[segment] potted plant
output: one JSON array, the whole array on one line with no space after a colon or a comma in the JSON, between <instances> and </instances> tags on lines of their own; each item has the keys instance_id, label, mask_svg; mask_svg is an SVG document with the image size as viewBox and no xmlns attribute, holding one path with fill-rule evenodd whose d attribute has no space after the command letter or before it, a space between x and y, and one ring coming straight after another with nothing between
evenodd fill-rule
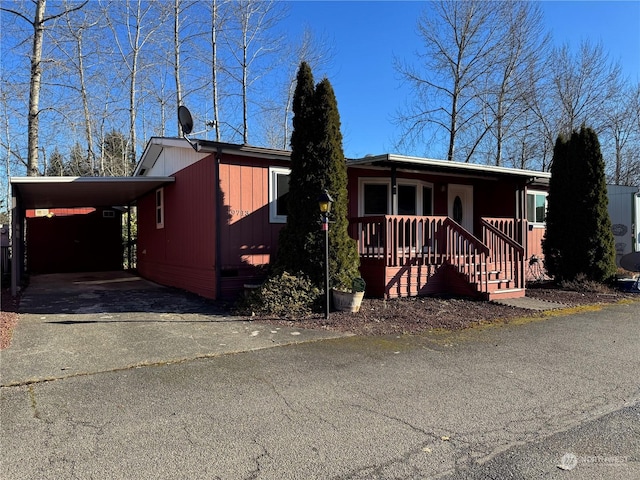
<instances>
[{"instance_id":1,"label":"potted plant","mask_svg":"<svg viewBox=\"0 0 640 480\"><path fill-rule=\"evenodd\" d=\"M366 285L365 281L361 277L353 278L351 291L347 291L339 289L332 289L332 295L334 308L339 311L344 311L354 313L358 312L361 306L362 301Z\"/></svg>"}]
</instances>

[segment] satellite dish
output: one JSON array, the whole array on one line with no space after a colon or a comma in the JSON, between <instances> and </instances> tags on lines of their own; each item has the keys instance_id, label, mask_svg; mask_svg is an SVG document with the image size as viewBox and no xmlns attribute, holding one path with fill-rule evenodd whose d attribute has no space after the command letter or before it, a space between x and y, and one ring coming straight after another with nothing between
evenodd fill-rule
<instances>
[{"instance_id":1,"label":"satellite dish","mask_svg":"<svg viewBox=\"0 0 640 480\"><path fill-rule=\"evenodd\" d=\"M182 105L178 107L178 119L181 127L184 134L187 135L191 133L193 129L193 120L190 112L186 106Z\"/></svg>"},{"instance_id":2,"label":"satellite dish","mask_svg":"<svg viewBox=\"0 0 640 480\"><path fill-rule=\"evenodd\" d=\"M626 270L634 272L640 272L640 252L634 252L624 255L620 260L620 265Z\"/></svg>"}]
</instances>

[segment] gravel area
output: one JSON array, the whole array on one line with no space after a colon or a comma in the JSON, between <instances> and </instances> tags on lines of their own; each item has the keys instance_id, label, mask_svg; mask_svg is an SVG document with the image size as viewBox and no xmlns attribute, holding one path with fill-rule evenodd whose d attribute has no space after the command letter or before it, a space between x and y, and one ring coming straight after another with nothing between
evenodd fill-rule
<instances>
[{"instance_id":1,"label":"gravel area","mask_svg":"<svg viewBox=\"0 0 640 480\"><path fill-rule=\"evenodd\" d=\"M18 321L18 314L19 298L15 298L10 295L10 291L7 289L2 289L0 304L1 308L0 315L0 350L7 348L10 344L12 332Z\"/></svg>"}]
</instances>

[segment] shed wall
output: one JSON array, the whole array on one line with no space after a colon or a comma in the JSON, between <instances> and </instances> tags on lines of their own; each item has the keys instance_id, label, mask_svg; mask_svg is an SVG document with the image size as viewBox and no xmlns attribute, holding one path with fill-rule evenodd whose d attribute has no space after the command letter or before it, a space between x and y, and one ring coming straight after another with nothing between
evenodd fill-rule
<instances>
[{"instance_id":1,"label":"shed wall","mask_svg":"<svg viewBox=\"0 0 640 480\"><path fill-rule=\"evenodd\" d=\"M26 221L27 234L26 232L27 268L29 272L37 274L121 270L123 266L123 255L121 215L119 211L109 209L111 216L103 217L103 209L86 209L91 213L71 214L65 213L58 209L61 213L57 215L36 217L31 215Z\"/></svg>"},{"instance_id":2,"label":"shed wall","mask_svg":"<svg viewBox=\"0 0 640 480\"><path fill-rule=\"evenodd\" d=\"M607 185L608 201L608 212L611 220L616 252L616 262L619 267L621 257L636 250L637 246L636 241L638 224L637 219L633 216L637 215L636 209L634 204L637 200L638 187L634 187L614 185Z\"/></svg>"}]
</instances>

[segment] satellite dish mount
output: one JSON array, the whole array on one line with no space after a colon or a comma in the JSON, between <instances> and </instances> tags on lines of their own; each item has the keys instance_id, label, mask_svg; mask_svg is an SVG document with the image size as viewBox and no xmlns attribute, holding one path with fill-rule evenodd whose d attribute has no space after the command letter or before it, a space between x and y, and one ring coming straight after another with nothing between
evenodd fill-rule
<instances>
[{"instance_id":1,"label":"satellite dish mount","mask_svg":"<svg viewBox=\"0 0 640 480\"><path fill-rule=\"evenodd\" d=\"M200 145L191 141L187 136L193 131L193 119L191 114L187 107L183 105L178 107L178 118L183 134L183 136L194 149L196 151L200 151Z\"/></svg>"}]
</instances>

